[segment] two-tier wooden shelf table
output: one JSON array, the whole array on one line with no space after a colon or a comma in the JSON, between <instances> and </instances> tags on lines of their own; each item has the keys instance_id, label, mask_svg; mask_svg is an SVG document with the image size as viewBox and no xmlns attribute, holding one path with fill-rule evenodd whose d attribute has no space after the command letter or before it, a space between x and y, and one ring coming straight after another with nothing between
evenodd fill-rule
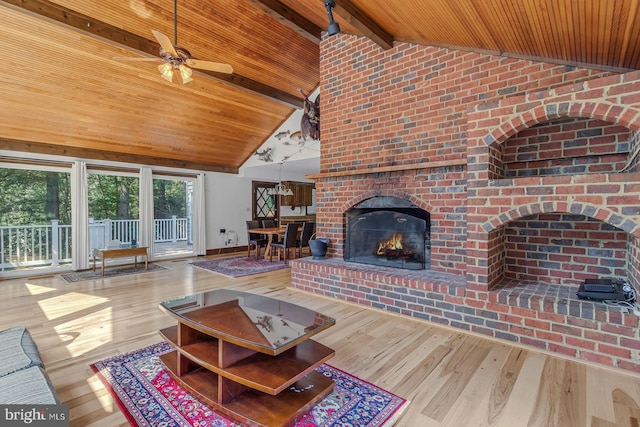
<instances>
[{"instance_id":1,"label":"two-tier wooden shelf table","mask_svg":"<svg viewBox=\"0 0 640 427\"><path fill-rule=\"evenodd\" d=\"M308 338L335 324L335 320L312 310L269 297L227 289L219 289L160 303L161 309L177 319L178 325L160 331L161 335L175 348L173 352L163 355L161 359L175 379L189 391L214 408L241 422L262 426L287 426L333 390L334 382L314 369L335 355L334 350Z\"/></svg>"}]
</instances>

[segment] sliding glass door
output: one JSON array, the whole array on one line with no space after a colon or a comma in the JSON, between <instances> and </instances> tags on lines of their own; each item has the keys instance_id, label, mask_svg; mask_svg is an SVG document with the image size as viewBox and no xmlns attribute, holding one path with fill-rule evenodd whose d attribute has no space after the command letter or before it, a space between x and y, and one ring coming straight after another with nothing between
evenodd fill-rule
<instances>
[{"instance_id":1,"label":"sliding glass door","mask_svg":"<svg viewBox=\"0 0 640 427\"><path fill-rule=\"evenodd\" d=\"M5 164L0 170L0 245L0 272L10 272L54 267L71 264L71 213L70 168L39 165L39 170L31 170L33 166Z\"/></svg>"},{"instance_id":2,"label":"sliding glass door","mask_svg":"<svg viewBox=\"0 0 640 427\"><path fill-rule=\"evenodd\" d=\"M139 236L139 179L137 174L95 170L89 172L87 176L89 228L89 251L92 258L94 248L114 248L136 244ZM118 259L118 263L132 261L127 259Z\"/></svg>"},{"instance_id":3,"label":"sliding glass door","mask_svg":"<svg viewBox=\"0 0 640 427\"><path fill-rule=\"evenodd\" d=\"M154 248L154 258L177 256L187 256L193 254L193 217L192 213L193 203L193 180L189 178L182 178L158 176L154 175L153 182L154 218L155 241Z\"/></svg>"}]
</instances>

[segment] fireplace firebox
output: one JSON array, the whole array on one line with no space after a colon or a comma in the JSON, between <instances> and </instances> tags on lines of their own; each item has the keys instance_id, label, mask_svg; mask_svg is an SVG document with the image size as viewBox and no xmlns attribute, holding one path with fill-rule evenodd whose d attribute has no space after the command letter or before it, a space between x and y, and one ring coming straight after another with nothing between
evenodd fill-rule
<instances>
[{"instance_id":1,"label":"fireplace firebox","mask_svg":"<svg viewBox=\"0 0 640 427\"><path fill-rule=\"evenodd\" d=\"M344 257L345 261L404 269L417 270L430 268L430 213L406 200L394 197L374 197L364 201L353 207L346 212L345 248Z\"/></svg>"}]
</instances>

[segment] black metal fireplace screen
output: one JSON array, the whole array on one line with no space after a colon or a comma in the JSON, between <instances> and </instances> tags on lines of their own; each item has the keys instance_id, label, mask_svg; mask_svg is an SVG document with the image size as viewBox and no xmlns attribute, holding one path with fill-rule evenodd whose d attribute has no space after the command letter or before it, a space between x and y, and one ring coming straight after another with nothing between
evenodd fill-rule
<instances>
[{"instance_id":1,"label":"black metal fireplace screen","mask_svg":"<svg viewBox=\"0 0 640 427\"><path fill-rule=\"evenodd\" d=\"M346 214L346 232L344 257L345 261L399 268L416 270L430 268L430 216L428 212L405 200L393 197L375 197L364 201L349 210Z\"/></svg>"}]
</instances>

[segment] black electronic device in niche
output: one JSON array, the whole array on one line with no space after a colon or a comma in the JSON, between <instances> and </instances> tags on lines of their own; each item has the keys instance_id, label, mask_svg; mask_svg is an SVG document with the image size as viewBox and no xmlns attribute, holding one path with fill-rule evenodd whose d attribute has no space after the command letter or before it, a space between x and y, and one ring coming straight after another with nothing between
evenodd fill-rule
<instances>
[{"instance_id":1,"label":"black electronic device in niche","mask_svg":"<svg viewBox=\"0 0 640 427\"><path fill-rule=\"evenodd\" d=\"M610 300L626 300L632 297L631 288L626 284L624 280L618 279L586 279L580 286L577 293L579 299L595 300L599 301Z\"/></svg>"}]
</instances>

